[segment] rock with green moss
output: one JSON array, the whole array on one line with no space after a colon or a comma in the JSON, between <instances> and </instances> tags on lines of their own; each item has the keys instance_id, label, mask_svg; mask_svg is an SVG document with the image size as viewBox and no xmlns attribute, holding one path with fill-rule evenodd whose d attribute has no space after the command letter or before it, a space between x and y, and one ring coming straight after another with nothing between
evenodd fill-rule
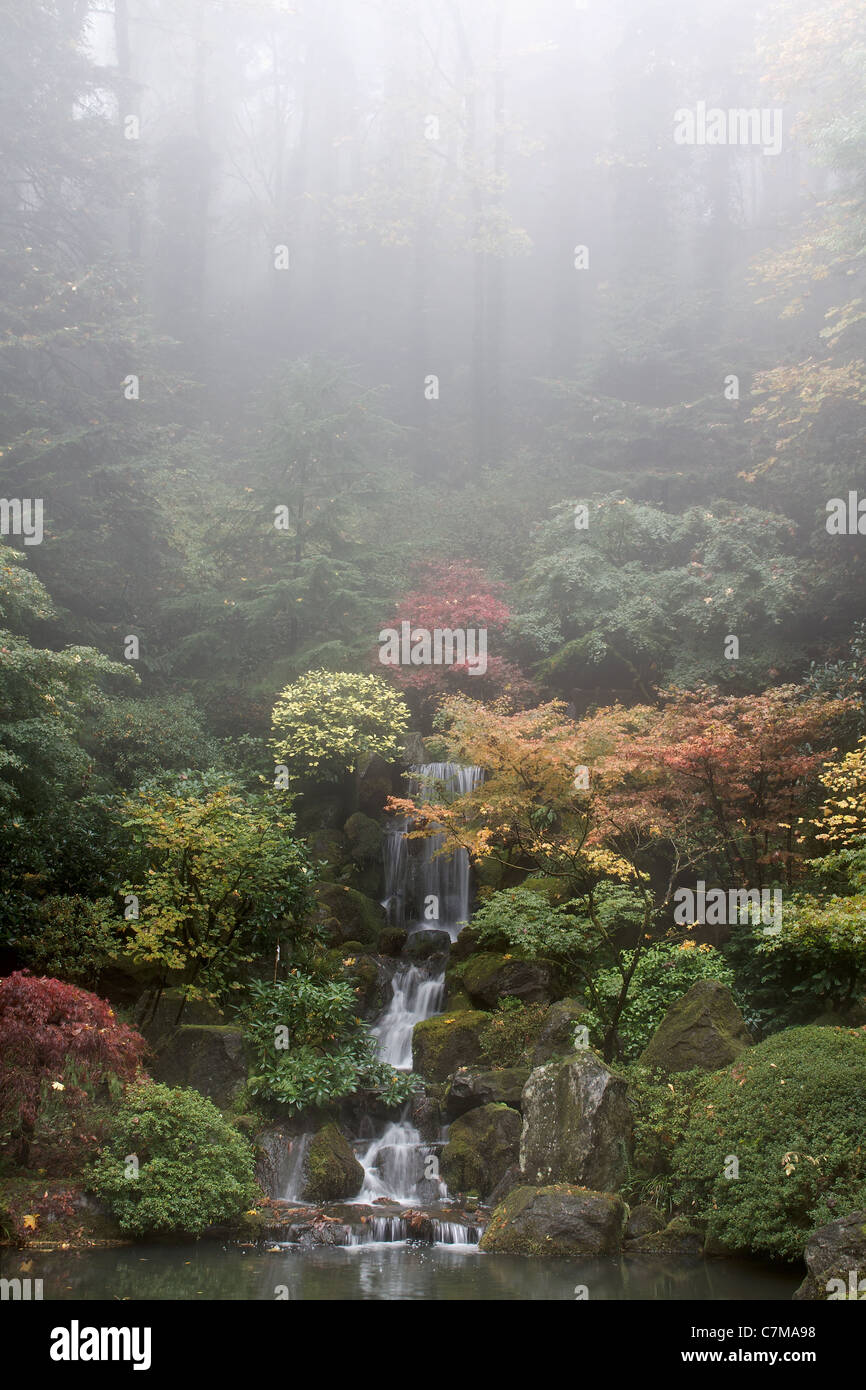
<instances>
[{"instance_id":1,"label":"rock with green moss","mask_svg":"<svg viewBox=\"0 0 866 1390\"><path fill-rule=\"evenodd\" d=\"M247 1066L242 1030L231 1026L194 1024L181 1026L163 1035L156 1048L155 1057L149 1069L153 1079L174 1087L191 1087L224 1109L232 1108L238 1101L247 1081Z\"/></svg>"},{"instance_id":2,"label":"rock with green moss","mask_svg":"<svg viewBox=\"0 0 866 1390\"><path fill-rule=\"evenodd\" d=\"M413 1070L430 1081L444 1081L460 1067L478 1062L481 1056L481 1033L491 1017L487 1012L471 1010L460 1012L441 1014L416 1024L413 1034Z\"/></svg>"},{"instance_id":3,"label":"rock with green moss","mask_svg":"<svg viewBox=\"0 0 866 1390\"><path fill-rule=\"evenodd\" d=\"M638 1237L628 1239L624 1248L625 1253L645 1255L700 1255L703 1248L703 1237L691 1224L685 1216L676 1216L662 1230L650 1231Z\"/></svg>"},{"instance_id":4,"label":"rock with green moss","mask_svg":"<svg viewBox=\"0 0 866 1390\"><path fill-rule=\"evenodd\" d=\"M795 1300L821 1301L862 1300L866 1297L866 1211L860 1210L819 1228L811 1234L805 1248L805 1258L808 1274L793 1296Z\"/></svg>"},{"instance_id":5,"label":"rock with green moss","mask_svg":"<svg viewBox=\"0 0 866 1390\"><path fill-rule=\"evenodd\" d=\"M741 1013L726 986L712 979L699 980L682 996L670 1008L639 1059L642 1065L655 1068L669 1074L689 1071L698 1068L708 1071L718 1070L731 1064L752 1042Z\"/></svg>"},{"instance_id":6,"label":"rock with green moss","mask_svg":"<svg viewBox=\"0 0 866 1390\"><path fill-rule=\"evenodd\" d=\"M507 996L516 997L524 1003L547 1003L565 993L561 969L555 962L543 959L527 960L493 952L482 952L469 957L462 971L463 986L475 1004L487 1008L494 1008L499 1000Z\"/></svg>"},{"instance_id":7,"label":"rock with green moss","mask_svg":"<svg viewBox=\"0 0 866 1390\"><path fill-rule=\"evenodd\" d=\"M476 1194L483 1202L518 1159L521 1122L519 1113L503 1104L487 1104L470 1111L452 1123L447 1144L441 1154L441 1175L451 1193Z\"/></svg>"},{"instance_id":8,"label":"rock with green moss","mask_svg":"<svg viewBox=\"0 0 866 1390\"><path fill-rule=\"evenodd\" d=\"M627 1219L627 1207L618 1195L566 1184L515 1187L495 1210L480 1242L480 1250L487 1252L553 1258L571 1258L611 1255L619 1252Z\"/></svg>"},{"instance_id":9,"label":"rock with green moss","mask_svg":"<svg viewBox=\"0 0 866 1390\"><path fill-rule=\"evenodd\" d=\"M633 1112L627 1099L627 1082L612 1072L595 1054L587 1050L533 1070L523 1092L524 1123L520 1155L521 1168L528 1182L543 1184L562 1182L579 1184L606 1191L617 1190L626 1179L632 1145Z\"/></svg>"},{"instance_id":10,"label":"rock with green moss","mask_svg":"<svg viewBox=\"0 0 866 1390\"><path fill-rule=\"evenodd\" d=\"M357 890L341 884L331 883L319 883L315 890L319 916L326 928L334 945L341 945L349 941L358 942L369 948L377 945L380 932L385 925L385 918L381 905Z\"/></svg>"},{"instance_id":11,"label":"rock with green moss","mask_svg":"<svg viewBox=\"0 0 866 1390\"><path fill-rule=\"evenodd\" d=\"M543 1020L532 1056L533 1067L538 1067L558 1056L562 1056L575 1052L575 1031L586 1008L585 1002L575 998L564 998L551 1005Z\"/></svg>"},{"instance_id":12,"label":"rock with green moss","mask_svg":"<svg viewBox=\"0 0 866 1390\"><path fill-rule=\"evenodd\" d=\"M361 812L356 812L345 822L344 831L352 859L359 863L376 862L380 860L382 851L383 831L379 822Z\"/></svg>"},{"instance_id":13,"label":"rock with green moss","mask_svg":"<svg viewBox=\"0 0 866 1390\"><path fill-rule=\"evenodd\" d=\"M434 955L447 955L450 949L451 939L449 934L446 930L439 928L424 928L413 932L409 935L406 947L406 955L414 961L425 960Z\"/></svg>"},{"instance_id":14,"label":"rock with green moss","mask_svg":"<svg viewBox=\"0 0 866 1390\"><path fill-rule=\"evenodd\" d=\"M631 1208L625 1234L626 1240L636 1240L648 1235L654 1234L665 1229L667 1223L665 1218L657 1208L647 1203L641 1203L635 1207Z\"/></svg>"},{"instance_id":15,"label":"rock with green moss","mask_svg":"<svg viewBox=\"0 0 866 1390\"><path fill-rule=\"evenodd\" d=\"M506 1105L517 1111L521 1110L523 1089L529 1077L529 1069L520 1067L491 1070L478 1068L466 1067L456 1072L452 1078L445 1097L446 1118L453 1120L475 1108L493 1103Z\"/></svg>"},{"instance_id":16,"label":"rock with green moss","mask_svg":"<svg viewBox=\"0 0 866 1390\"><path fill-rule=\"evenodd\" d=\"M318 1131L310 1142L305 1164L305 1182L302 1194L303 1200L318 1203L346 1200L357 1195L363 1185L364 1172L345 1136L335 1123L331 1122Z\"/></svg>"}]
</instances>

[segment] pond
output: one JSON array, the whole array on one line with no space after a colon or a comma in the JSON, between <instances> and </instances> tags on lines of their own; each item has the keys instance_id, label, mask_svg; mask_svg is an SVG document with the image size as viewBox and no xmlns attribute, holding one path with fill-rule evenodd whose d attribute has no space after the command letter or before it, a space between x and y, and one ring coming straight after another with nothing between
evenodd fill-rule
<instances>
[{"instance_id":1,"label":"pond","mask_svg":"<svg viewBox=\"0 0 866 1390\"><path fill-rule=\"evenodd\" d=\"M674 1257L550 1261L481 1253L476 1248L399 1243L350 1247L283 1248L273 1251L201 1242L187 1245L139 1245L108 1249L61 1252L4 1253L0 1265L4 1277L42 1278L44 1300L340 1300L574 1300L583 1285L592 1300L789 1300L802 1276L798 1270L743 1261Z\"/></svg>"}]
</instances>

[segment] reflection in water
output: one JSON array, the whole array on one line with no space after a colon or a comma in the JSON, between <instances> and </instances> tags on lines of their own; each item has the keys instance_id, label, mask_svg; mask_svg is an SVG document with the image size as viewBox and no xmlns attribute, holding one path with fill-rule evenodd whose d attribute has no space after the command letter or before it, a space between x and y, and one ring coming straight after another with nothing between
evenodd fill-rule
<instances>
[{"instance_id":1,"label":"reflection in water","mask_svg":"<svg viewBox=\"0 0 866 1390\"><path fill-rule=\"evenodd\" d=\"M74 1252L3 1252L0 1273L9 1278L21 1273L19 1266L26 1260L30 1277L44 1279L44 1299L271 1300L287 1295L294 1300L574 1300L576 1285L586 1285L590 1300L789 1300L801 1277L800 1271L736 1261L705 1261L683 1258L640 1258L575 1261L544 1261L435 1246L396 1245L352 1248L282 1249L277 1253L200 1243L186 1246L139 1245L120 1249Z\"/></svg>"}]
</instances>

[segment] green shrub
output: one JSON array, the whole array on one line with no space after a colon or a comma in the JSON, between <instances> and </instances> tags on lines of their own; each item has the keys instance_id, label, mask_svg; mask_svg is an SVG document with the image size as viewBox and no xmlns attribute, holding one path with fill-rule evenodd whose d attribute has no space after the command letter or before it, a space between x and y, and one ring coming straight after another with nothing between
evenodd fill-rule
<instances>
[{"instance_id":1,"label":"green shrub","mask_svg":"<svg viewBox=\"0 0 866 1390\"><path fill-rule=\"evenodd\" d=\"M408 1098L419 1083L413 1075L399 1072L377 1058L375 1041L364 1021L355 1015L358 1006L353 987L346 981L319 979L294 969L285 980L275 984L256 982L250 986L250 1002L240 1015L244 1033L254 1057L255 1074L249 1080L250 1093L275 1101L293 1110L337 1100L360 1089L377 1090L388 1104L397 1104Z\"/></svg>"},{"instance_id":2,"label":"green shrub","mask_svg":"<svg viewBox=\"0 0 866 1390\"><path fill-rule=\"evenodd\" d=\"M729 1249L798 1258L811 1230L866 1206L866 1032L803 1026L777 1034L744 1053L732 1067L706 1076L695 1090L688 1127L673 1152L672 1163L680 1206L707 1219L709 1232ZM738 1178L724 1176L732 1156L740 1162Z\"/></svg>"},{"instance_id":3,"label":"green shrub","mask_svg":"<svg viewBox=\"0 0 866 1390\"><path fill-rule=\"evenodd\" d=\"M254 1153L248 1141L236 1131L209 1099L191 1089L176 1089L150 1082L129 1088L118 1110L109 1141L87 1175L90 1188L107 1203L123 1231L139 1236L160 1233L198 1235L210 1224L233 1219L254 1203L261 1195L254 1181Z\"/></svg>"},{"instance_id":4,"label":"green shrub","mask_svg":"<svg viewBox=\"0 0 866 1390\"><path fill-rule=\"evenodd\" d=\"M307 673L281 692L272 711L273 747L277 761L288 766L293 779L337 780L346 771L354 771L365 755L378 754L387 760L396 760L402 745L402 737L409 725L409 711L399 694L379 676L320 670Z\"/></svg>"},{"instance_id":5,"label":"green shrub","mask_svg":"<svg viewBox=\"0 0 866 1390\"><path fill-rule=\"evenodd\" d=\"M123 920L117 904L110 898L89 899L75 895L50 895L34 906L30 920L18 930L13 941L32 971L88 987L95 987L103 970L123 949Z\"/></svg>"},{"instance_id":6,"label":"green shrub","mask_svg":"<svg viewBox=\"0 0 866 1390\"><path fill-rule=\"evenodd\" d=\"M827 1011L842 1014L861 1003L866 987L866 854L843 853L817 862L829 872L838 866L845 871L844 893L797 894L786 907L780 933L769 935L753 925L736 927L723 950L734 969L737 987L744 999L747 1024L762 1035L810 1021Z\"/></svg>"},{"instance_id":7,"label":"green shrub","mask_svg":"<svg viewBox=\"0 0 866 1390\"><path fill-rule=\"evenodd\" d=\"M494 892L473 915L472 924L478 944L493 949L509 949L526 958L546 958L568 963L585 951L589 940L584 922L563 906L552 906L546 893L524 886Z\"/></svg>"},{"instance_id":8,"label":"green shrub","mask_svg":"<svg viewBox=\"0 0 866 1390\"><path fill-rule=\"evenodd\" d=\"M480 1035L480 1043L483 1056L491 1067L498 1068L517 1066L527 1061L527 1055L535 1045L548 1006L540 1003L522 1004L517 998L505 997L500 1003Z\"/></svg>"},{"instance_id":9,"label":"green shrub","mask_svg":"<svg viewBox=\"0 0 866 1390\"><path fill-rule=\"evenodd\" d=\"M733 971L720 952L706 944L695 946L690 940L681 944L668 942L656 944L641 956L630 983L628 1000L617 1026L623 1058L630 1061L640 1055L671 1005L699 979L713 979L729 987L733 986ZM598 971L593 978L593 984L602 1006L617 1000L622 986L622 974L617 969ZM586 996L591 1005L580 1021L589 1028L592 1043L600 1046L605 1034L607 1008L594 1006L587 990Z\"/></svg>"}]
</instances>

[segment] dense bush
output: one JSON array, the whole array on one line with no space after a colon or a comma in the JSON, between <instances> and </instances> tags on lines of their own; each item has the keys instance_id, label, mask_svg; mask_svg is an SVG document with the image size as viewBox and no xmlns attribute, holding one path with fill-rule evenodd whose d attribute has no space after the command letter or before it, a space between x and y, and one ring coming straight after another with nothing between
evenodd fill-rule
<instances>
[{"instance_id":1,"label":"dense bush","mask_svg":"<svg viewBox=\"0 0 866 1390\"><path fill-rule=\"evenodd\" d=\"M50 895L34 905L30 920L16 932L13 943L31 968L85 986L95 987L103 970L123 949L123 920L117 904L109 898L90 900L78 895Z\"/></svg>"},{"instance_id":2,"label":"dense bush","mask_svg":"<svg viewBox=\"0 0 866 1390\"><path fill-rule=\"evenodd\" d=\"M68 1115L111 1078L128 1082L136 1076L145 1048L144 1039L131 1027L118 1023L110 1006L95 995L55 979L31 977L27 972L16 972L0 982L0 1118L19 1163L26 1165L37 1123L48 1099Z\"/></svg>"},{"instance_id":3,"label":"dense bush","mask_svg":"<svg viewBox=\"0 0 866 1390\"><path fill-rule=\"evenodd\" d=\"M292 836L294 819L276 795L247 794L228 774L211 771L195 776L154 780L124 800L124 823L133 844L133 876L122 891L139 899L139 916L128 922L128 948L134 960L153 967L158 985L177 984L186 999L215 998L242 987L243 969L284 941L302 936L310 905L311 868L306 847Z\"/></svg>"},{"instance_id":4,"label":"dense bush","mask_svg":"<svg viewBox=\"0 0 866 1390\"><path fill-rule=\"evenodd\" d=\"M679 1205L707 1220L709 1233L730 1249L799 1258L809 1231L866 1205L866 1032L832 1028L801 1027L775 1035L744 1053L732 1067L709 1075L696 1087L687 1128L671 1154ZM724 1176L732 1155L740 1162L738 1178Z\"/></svg>"},{"instance_id":5,"label":"dense bush","mask_svg":"<svg viewBox=\"0 0 866 1390\"><path fill-rule=\"evenodd\" d=\"M495 949L509 949L525 957L552 959L568 963L585 951L589 940L585 924L564 906L552 906L546 894L524 887L517 887L494 892L473 915L472 924L478 944Z\"/></svg>"},{"instance_id":6,"label":"dense bush","mask_svg":"<svg viewBox=\"0 0 866 1390\"><path fill-rule=\"evenodd\" d=\"M680 943L668 942L658 943L640 957L630 982L628 999L617 1025L622 1056L627 1060L635 1059L644 1049L669 1008L700 979L713 979L730 987L733 983L733 971L720 952L706 944L696 946L691 940ZM601 1046L606 1028L607 1004L612 1004L619 996L624 978L618 969L598 971L593 977L593 984L599 1003L593 1004L587 991L590 1006L580 1020L589 1028L592 1042Z\"/></svg>"},{"instance_id":7,"label":"dense bush","mask_svg":"<svg viewBox=\"0 0 866 1390\"><path fill-rule=\"evenodd\" d=\"M273 749L278 762L286 765L293 779L337 780L345 773L355 770L364 756L377 754L388 760L394 760L400 751L401 739L409 725L409 712L400 695L378 676L319 670L307 673L282 691L273 708Z\"/></svg>"},{"instance_id":8,"label":"dense bush","mask_svg":"<svg viewBox=\"0 0 866 1390\"><path fill-rule=\"evenodd\" d=\"M364 1022L356 1015L357 999L348 982L320 979L293 969L285 980L276 984L252 983L249 1004L241 1016L245 1034L255 1058L255 1073L248 1082L251 1092L295 1110L341 1098L361 1088L379 1091L387 1102L399 1103L408 1097L417 1084L415 1077L396 1071L377 1057L375 1041Z\"/></svg>"},{"instance_id":9,"label":"dense bush","mask_svg":"<svg viewBox=\"0 0 866 1390\"><path fill-rule=\"evenodd\" d=\"M236 1217L261 1197L254 1180L254 1154L248 1141L235 1130L210 1100L191 1089L173 1089L155 1082L129 1087L113 1124L110 1139L87 1176L89 1187L108 1204L122 1231L139 1236L159 1233L200 1234L207 1226Z\"/></svg>"}]
</instances>

